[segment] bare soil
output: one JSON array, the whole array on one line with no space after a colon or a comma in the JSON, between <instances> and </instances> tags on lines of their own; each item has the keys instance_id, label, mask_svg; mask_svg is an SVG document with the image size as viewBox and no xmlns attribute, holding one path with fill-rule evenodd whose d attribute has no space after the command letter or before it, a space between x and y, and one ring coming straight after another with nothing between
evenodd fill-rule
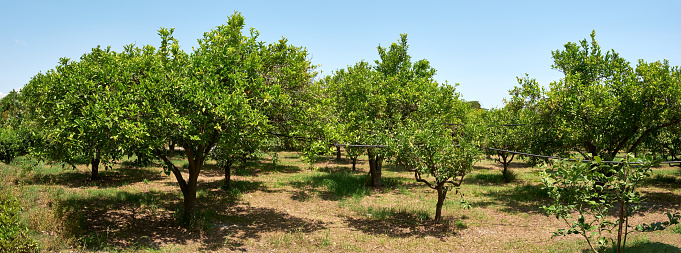
<instances>
[{"instance_id":1,"label":"bare soil","mask_svg":"<svg viewBox=\"0 0 681 253\"><path fill-rule=\"evenodd\" d=\"M507 184L499 180L503 167L491 161L481 161L458 191L449 193L443 211L443 224L434 224L431 220L435 213L436 192L414 181L412 174L387 165L383 173L388 186L381 189L369 189L366 195L338 194L329 185L336 183L330 175L344 172L351 178L364 178L369 170L367 161L361 158L354 173L348 160L334 161L331 156L320 160L312 166L301 163L296 152L279 152L276 166L268 156L250 164L244 169L237 169L232 175L234 189L222 190L223 171L211 164L207 165L199 178L198 215L192 229L179 227L177 214L182 204L182 196L174 177L165 175L160 167L140 167L125 162L118 164L111 170L102 172L102 181L89 181L87 167L47 175L31 174L23 184L64 189L60 196L41 196L38 205L61 219L59 231L41 229L42 237L67 237L71 250L92 251L228 252L235 251L258 252L347 252L351 251L408 252L581 252L589 249L580 236L552 237L552 232L567 226L563 221L545 215L540 207L549 203L535 174L540 168L526 168L522 162L514 162L511 168L518 176L516 181ZM681 208L681 171L663 166L669 177L676 178L676 185L652 181L641 190L646 196L644 208L630 220L630 224L650 223L668 220L664 212L679 212ZM633 232L628 241L633 250L665 249L669 252L681 252L681 234L667 230L651 232ZM470 209L461 208L461 199L472 205Z\"/></svg>"}]
</instances>

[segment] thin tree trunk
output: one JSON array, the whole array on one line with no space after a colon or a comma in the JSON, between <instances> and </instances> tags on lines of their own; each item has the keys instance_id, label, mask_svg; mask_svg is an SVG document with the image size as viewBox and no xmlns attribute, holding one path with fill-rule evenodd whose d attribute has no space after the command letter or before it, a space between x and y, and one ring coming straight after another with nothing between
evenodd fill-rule
<instances>
[{"instance_id":1,"label":"thin tree trunk","mask_svg":"<svg viewBox=\"0 0 681 253\"><path fill-rule=\"evenodd\" d=\"M622 244L621 246L623 232L624 214L625 211L624 206L624 201L620 200L620 206L619 219L618 230L617 245L616 252L618 253L622 252Z\"/></svg>"},{"instance_id":2,"label":"thin tree trunk","mask_svg":"<svg viewBox=\"0 0 681 253\"><path fill-rule=\"evenodd\" d=\"M358 157L352 157L352 170L353 172L356 171L356 165Z\"/></svg>"},{"instance_id":3,"label":"thin tree trunk","mask_svg":"<svg viewBox=\"0 0 681 253\"><path fill-rule=\"evenodd\" d=\"M248 160L247 154L243 154L243 156L241 158L241 163L240 167L241 169L245 169L246 168L246 164Z\"/></svg>"},{"instance_id":4,"label":"thin tree trunk","mask_svg":"<svg viewBox=\"0 0 681 253\"><path fill-rule=\"evenodd\" d=\"M91 163L91 180L98 180L100 179L98 171L99 169L100 159L98 158L92 158Z\"/></svg>"},{"instance_id":5,"label":"thin tree trunk","mask_svg":"<svg viewBox=\"0 0 681 253\"><path fill-rule=\"evenodd\" d=\"M339 144L337 147L336 145L336 160L340 160L341 158L341 149Z\"/></svg>"},{"instance_id":6,"label":"thin tree trunk","mask_svg":"<svg viewBox=\"0 0 681 253\"><path fill-rule=\"evenodd\" d=\"M225 189L227 189L231 188L231 167L232 163L231 161L227 161L224 166L225 178L224 185Z\"/></svg>"}]
</instances>

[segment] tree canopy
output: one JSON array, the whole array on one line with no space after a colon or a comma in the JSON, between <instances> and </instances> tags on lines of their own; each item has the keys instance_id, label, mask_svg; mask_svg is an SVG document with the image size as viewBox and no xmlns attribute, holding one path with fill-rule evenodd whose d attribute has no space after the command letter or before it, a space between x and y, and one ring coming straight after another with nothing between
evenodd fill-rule
<instances>
[{"instance_id":1,"label":"tree canopy","mask_svg":"<svg viewBox=\"0 0 681 253\"><path fill-rule=\"evenodd\" d=\"M681 123L681 104L679 100L681 93L681 70L677 67L671 67L667 61L661 61L649 63L639 60L635 68L627 61L619 56L614 50L602 52L593 32L590 42L585 39L577 43L566 43L563 50L552 51L554 62L552 67L564 73L565 77L551 83L549 89L542 89L533 79L525 78L519 79L521 86L511 91L514 96L511 103L532 109L536 113L538 121L545 131L559 130L553 138L560 140L544 143L553 148L558 146L565 147L557 152L578 152L588 158L599 156L605 160L612 160L620 151L635 152L642 142L654 132Z\"/></svg>"}]
</instances>

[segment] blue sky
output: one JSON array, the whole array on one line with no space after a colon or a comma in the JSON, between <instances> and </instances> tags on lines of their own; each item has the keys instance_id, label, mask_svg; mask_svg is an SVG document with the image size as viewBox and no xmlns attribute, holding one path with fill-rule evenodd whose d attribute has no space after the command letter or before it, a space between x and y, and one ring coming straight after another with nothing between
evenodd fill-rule
<instances>
[{"instance_id":1,"label":"blue sky","mask_svg":"<svg viewBox=\"0 0 681 253\"><path fill-rule=\"evenodd\" d=\"M561 73L551 69L551 51L559 49L566 43L588 38L592 30L596 30L597 39L604 50L613 49L630 62L668 59L672 65L681 65L681 1L396 1L98 1L62 1L0 0L0 92L7 93L13 89L20 89L36 74L55 67L60 57L76 59L97 45L110 46L118 52L127 44L159 46L157 31L160 27L174 27L176 37L185 51L190 51L202 34L214 27L226 23L228 16L239 10L246 19L246 26L256 28L261 34L260 39L270 43L285 36L292 45L307 47L313 64L319 64L322 76L362 60L371 62L378 58L376 47L397 41L400 33L407 33L410 54L414 60L427 59L437 71L437 81L461 84L457 88L465 100L479 100L485 108L504 106L502 101L516 84L516 77L527 73L544 85L561 78Z\"/></svg>"}]
</instances>

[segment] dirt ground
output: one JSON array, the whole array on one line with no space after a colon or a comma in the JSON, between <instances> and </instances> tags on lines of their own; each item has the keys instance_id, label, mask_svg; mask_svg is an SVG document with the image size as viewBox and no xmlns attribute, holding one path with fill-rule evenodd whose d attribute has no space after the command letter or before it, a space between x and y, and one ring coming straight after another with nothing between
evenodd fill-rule
<instances>
[{"instance_id":1,"label":"dirt ground","mask_svg":"<svg viewBox=\"0 0 681 253\"><path fill-rule=\"evenodd\" d=\"M198 207L199 213L194 229L183 229L177 223L182 197L174 177L165 175L158 167L137 168L133 165L122 163L103 173L104 179L98 182L88 181L86 167L79 167L78 171L69 170L45 176L35 175L29 184L63 188L60 209L65 224L78 224L73 228L65 228L61 231L42 231L44 237L57 236L74 236L80 246L72 249L88 251L217 252L338 252L360 251L393 252L580 252L588 250L588 246L580 236L552 237L552 232L567 226L564 222L544 215L540 206L548 204L548 197L542 191L536 172L539 168L525 168L523 162L514 163L512 169L518 177L513 183L499 182L501 167L491 161L481 161L459 190L448 195L443 212L443 224L432 223L437 195L435 191L413 180L413 174L388 166L384 167L385 189L364 189L362 194L342 192L341 179L359 183L356 188L362 190L362 182L368 170L367 161L360 159L357 171L351 172L349 160L334 161L329 156L310 166L300 162L296 153L282 152L275 166L268 156L232 173L232 190L221 190L224 173L213 165L207 165L199 179ZM651 183L641 190L647 198L643 210L630 219L630 224L651 223L667 220L666 212L680 212L681 203L681 170L665 168L668 178L676 178L675 184ZM648 252L652 251L681 252L681 234L668 229L661 231L631 233L628 243L632 251ZM464 209L460 203L462 199L471 205L470 209ZM39 203L47 209L52 203Z\"/></svg>"}]
</instances>

